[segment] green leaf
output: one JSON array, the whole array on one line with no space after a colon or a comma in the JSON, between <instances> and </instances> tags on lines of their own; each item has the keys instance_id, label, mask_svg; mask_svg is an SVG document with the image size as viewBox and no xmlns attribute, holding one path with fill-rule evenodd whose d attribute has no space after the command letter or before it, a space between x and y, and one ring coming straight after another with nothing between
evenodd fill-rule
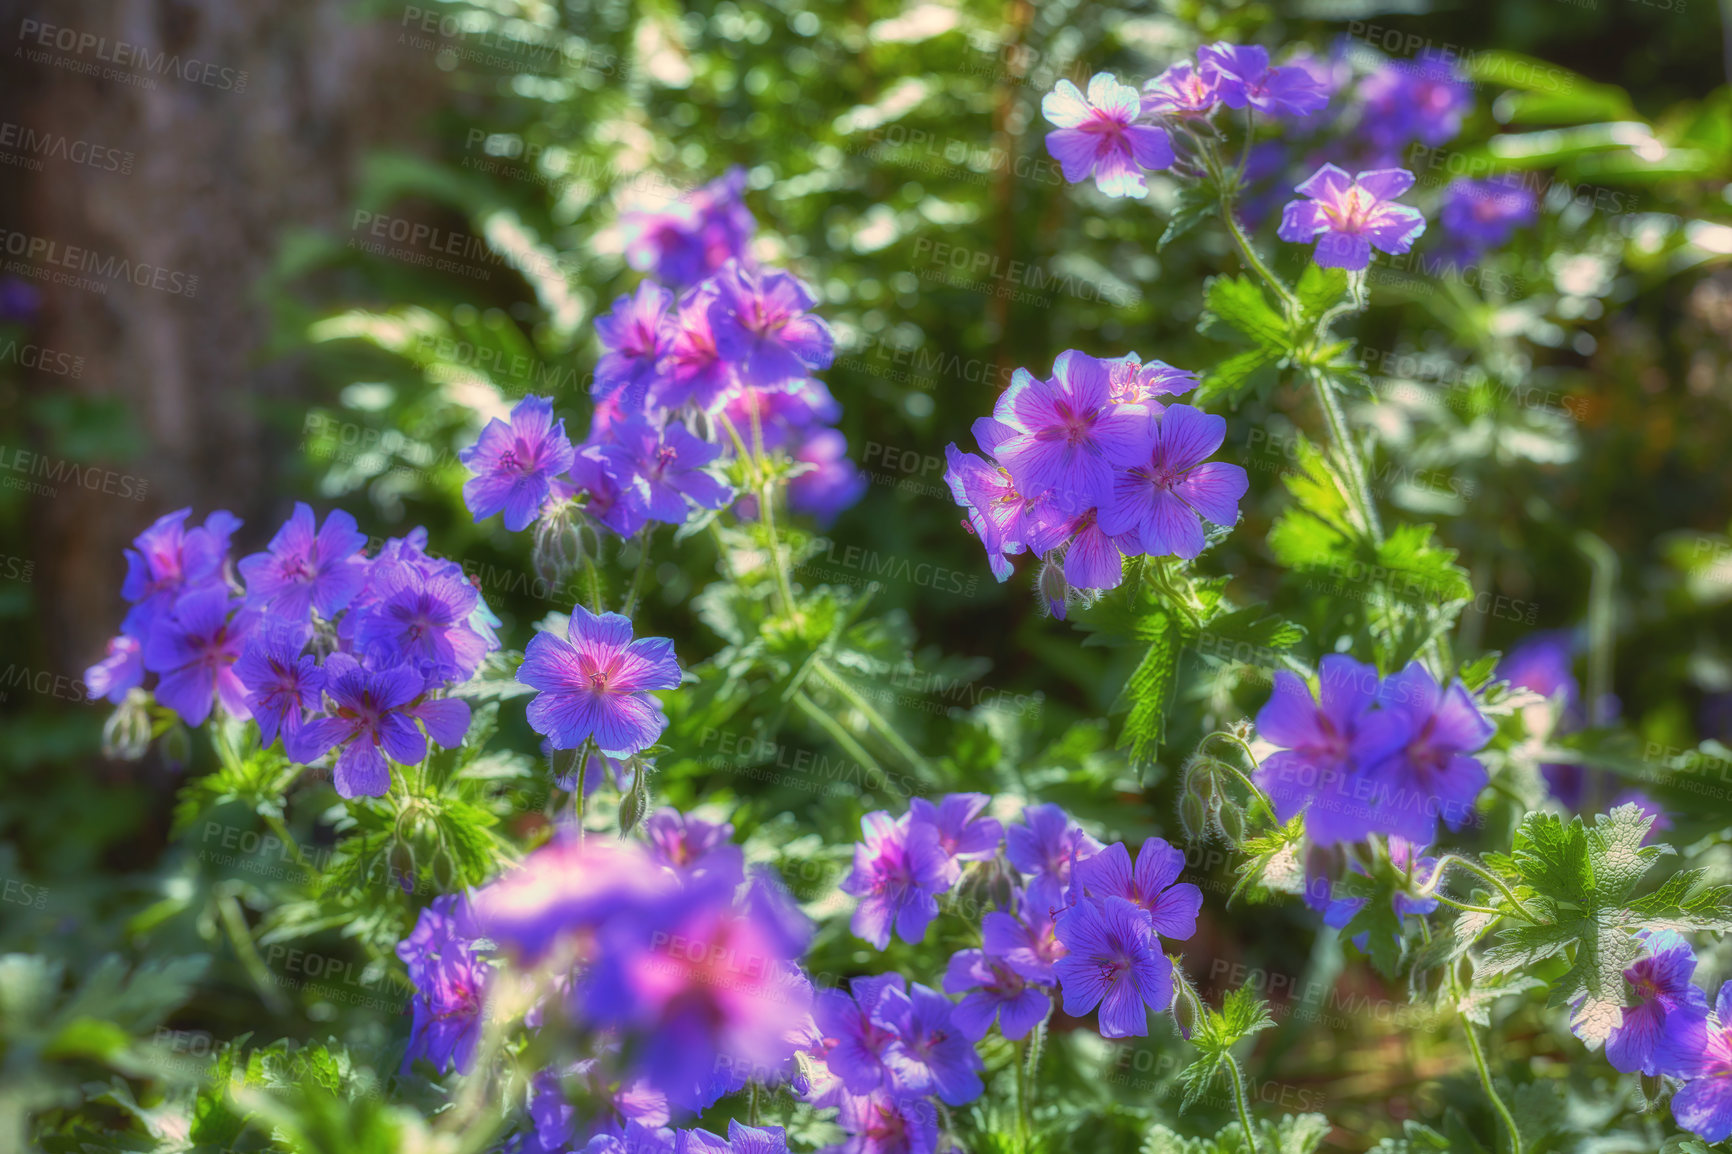
<instances>
[{"instance_id":1,"label":"green leaf","mask_svg":"<svg viewBox=\"0 0 1732 1154\"><path fill-rule=\"evenodd\" d=\"M1119 740L1119 748L1127 750L1133 763L1144 766L1154 761L1165 738L1167 714L1177 689L1177 673L1182 644L1181 631L1172 618L1164 613L1156 613L1139 623L1148 636L1149 645L1141 661L1125 685L1120 699L1130 706Z\"/></svg>"},{"instance_id":2,"label":"green leaf","mask_svg":"<svg viewBox=\"0 0 1732 1154\"><path fill-rule=\"evenodd\" d=\"M1300 303L1301 325L1311 327L1322 314L1335 305L1348 293L1348 273L1342 269L1325 269L1313 263L1308 263L1295 289L1295 294Z\"/></svg>"},{"instance_id":3,"label":"green leaf","mask_svg":"<svg viewBox=\"0 0 1732 1154\"><path fill-rule=\"evenodd\" d=\"M1551 1005L1572 1007L1571 1027L1590 1047L1600 1045L1620 1021L1625 989L1623 971L1642 953L1638 932L1645 929L1724 932L1732 927L1732 899L1724 888L1706 886L1699 871L1683 873L1643 897L1634 896L1635 889L1657 859L1674 852L1669 845L1642 845L1653 820L1632 803L1598 816L1590 828L1578 817L1567 824L1554 814L1529 814L1517 831L1509 858L1491 860L1514 874L1522 902L1533 918L1504 926L1480 965L1485 974L1496 975L1528 970L1551 958L1566 958L1569 967L1552 987Z\"/></svg>"},{"instance_id":4,"label":"green leaf","mask_svg":"<svg viewBox=\"0 0 1732 1154\"><path fill-rule=\"evenodd\" d=\"M1216 339L1249 342L1251 348L1228 356L1207 372L1196 397L1201 402L1223 398L1233 403L1242 394L1254 373L1286 357L1291 339L1287 322L1270 304L1261 286L1247 277L1217 276L1209 279L1205 291L1205 307L1197 330Z\"/></svg>"},{"instance_id":5,"label":"green leaf","mask_svg":"<svg viewBox=\"0 0 1732 1154\"><path fill-rule=\"evenodd\" d=\"M1178 205L1170 217L1157 244L1157 251L1163 251L1174 241L1194 230L1200 223L1214 215L1217 199L1213 191L1194 185L1185 185L1179 194Z\"/></svg>"}]
</instances>

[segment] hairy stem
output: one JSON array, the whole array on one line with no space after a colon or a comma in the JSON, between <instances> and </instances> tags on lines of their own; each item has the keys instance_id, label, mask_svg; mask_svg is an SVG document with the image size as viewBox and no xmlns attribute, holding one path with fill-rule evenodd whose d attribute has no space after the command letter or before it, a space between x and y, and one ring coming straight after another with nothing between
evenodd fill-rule
<instances>
[{"instance_id":1,"label":"hairy stem","mask_svg":"<svg viewBox=\"0 0 1732 1154\"><path fill-rule=\"evenodd\" d=\"M1237 1061L1229 1058L1227 1067L1233 1091L1234 1099L1247 1148L1251 1154L1257 1154L1258 1148L1256 1139L1248 1109L1243 1077Z\"/></svg>"},{"instance_id":2,"label":"hairy stem","mask_svg":"<svg viewBox=\"0 0 1732 1154\"><path fill-rule=\"evenodd\" d=\"M1512 1154L1523 1154L1523 1147L1519 1131L1508 1108L1494 1087L1482 1047L1471 1022L1464 1017L1461 1021L1482 1087L1508 1133ZM1454 981L1453 966L1451 972Z\"/></svg>"},{"instance_id":3,"label":"hairy stem","mask_svg":"<svg viewBox=\"0 0 1732 1154\"><path fill-rule=\"evenodd\" d=\"M849 702L884 739L910 766L923 776L930 778L930 769L924 757L847 681L821 661L814 666L814 670L822 681Z\"/></svg>"},{"instance_id":4,"label":"hairy stem","mask_svg":"<svg viewBox=\"0 0 1732 1154\"><path fill-rule=\"evenodd\" d=\"M1373 501L1361 458L1353 441L1333 383L1322 370L1311 368L1310 373L1330 434L1332 444L1345 467L1350 499L1354 501L1372 543L1381 546L1384 540L1381 524Z\"/></svg>"},{"instance_id":5,"label":"hairy stem","mask_svg":"<svg viewBox=\"0 0 1732 1154\"><path fill-rule=\"evenodd\" d=\"M653 533L653 523L649 523L640 531L638 542L640 549L640 557L621 611L623 615L630 617L635 608L648 570L651 553L650 546Z\"/></svg>"}]
</instances>

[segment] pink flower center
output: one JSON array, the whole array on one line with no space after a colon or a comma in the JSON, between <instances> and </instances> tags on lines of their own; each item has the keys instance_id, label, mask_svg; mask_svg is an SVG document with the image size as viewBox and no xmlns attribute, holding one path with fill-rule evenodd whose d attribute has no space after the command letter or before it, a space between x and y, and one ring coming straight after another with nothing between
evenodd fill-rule
<instances>
[{"instance_id":1,"label":"pink flower center","mask_svg":"<svg viewBox=\"0 0 1732 1154\"><path fill-rule=\"evenodd\" d=\"M1339 232L1358 233L1366 227L1379 203L1376 198L1355 183L1347 189L1334 203L1324 202L1323 210Z\"/></svg>"}]
</instances>

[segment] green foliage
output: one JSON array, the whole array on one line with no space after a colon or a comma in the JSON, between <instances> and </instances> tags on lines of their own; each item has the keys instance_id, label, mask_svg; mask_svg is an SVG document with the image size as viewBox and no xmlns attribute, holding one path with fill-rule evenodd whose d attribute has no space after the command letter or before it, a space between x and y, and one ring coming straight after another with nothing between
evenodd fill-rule
<instances>
[{"instance_id":1,"label":"green foliage","mask_svg":"<svg viewBox=\"0 0 1732 1154\"><path fill-rule=\"evenodd\" d=\"M1280 1120L1261 1119L1253 1123L1257 1150L1274 1154L1313 1154L1332 1130L1326 1117L1320 1114L1284 1115ZM1141 1147L1141 1154L1241 1154L1248 1149L1242 1127L1233 1122L1212 1138L1184 1138L1165 1126L1155 1126L1150 1130Z\"/></svg>"},{"instance_id":2,"label":"green foliage","mask_svg":"<svg viewBox=\"0 0 1732 1154\"><path fill-rule=\"evenodd\" d=\"M1568 958L1569 968L1551 984L1551 1006L1571 1006L1571 1028L1589 1045L1600 1045L1619 1022L1624 996L1623 972L1640 954L1639 930L1670 929L1682 932L1732 930L1732 889L1708 885L1702 871L1679 872L1645 895L1635 892L1655 862L1675 851L1665 844L1643 845L1653 819L1632 803L1598 816L1590 827L1579 818L1566 822L1555 814L1531 814L1517 830L1511 854L1496 861L1516 885L1522 908L1505 910L1519 917L1503 927L1480 967L1490 976L1531 969L1552 958Z\"/></svg>"},{"instance_id":3,"label":"green foliage","mask_svg":"<svg viewBox=\"0 0 1732 1154\"><path fill-rule=\"evenodd\" d=\"M1275 1025L1268 1012L1268 1004L1247 986L1227 993L1219 1011L1204 1004L1199 1019L1191 1029L1189 1040L1197 1052L1197 1057L1181 1071L1179 1077L1185 1093L1181 1108L1188 1108L1204 1095L1222 1075L1238 1083L1243 1076L1231 1049L1241 1041Z\"/></svg>"}]
</instances>

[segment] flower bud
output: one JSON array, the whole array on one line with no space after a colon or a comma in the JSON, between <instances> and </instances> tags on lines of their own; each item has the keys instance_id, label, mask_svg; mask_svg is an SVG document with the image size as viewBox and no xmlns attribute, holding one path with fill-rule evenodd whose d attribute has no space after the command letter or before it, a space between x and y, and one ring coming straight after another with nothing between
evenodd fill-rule
<instances>
[{"instance_id":1,"label":"flower bud","mask_svg":"<svg viewBox=\"0 0 1732 1154\"><path fill-rule=\"evenodd\" d=\"M1069 588L1060 563L1050 560L1044 564L1037 582L1039 594L1056 618L1064 621Z\"/></svg>"},{"instance_id":2,"label":"flower bud","mask_svg":"<svg viewBox=\"0 0 1732 1154\"><path fill-rule=\"evenodd\" d=\"M141 689L132 689L104 723L102 746L104 756L113 760L135 761L142 757L148 748L151 732L149 709L149 695Z\"/></svg>"}]
</instances>

